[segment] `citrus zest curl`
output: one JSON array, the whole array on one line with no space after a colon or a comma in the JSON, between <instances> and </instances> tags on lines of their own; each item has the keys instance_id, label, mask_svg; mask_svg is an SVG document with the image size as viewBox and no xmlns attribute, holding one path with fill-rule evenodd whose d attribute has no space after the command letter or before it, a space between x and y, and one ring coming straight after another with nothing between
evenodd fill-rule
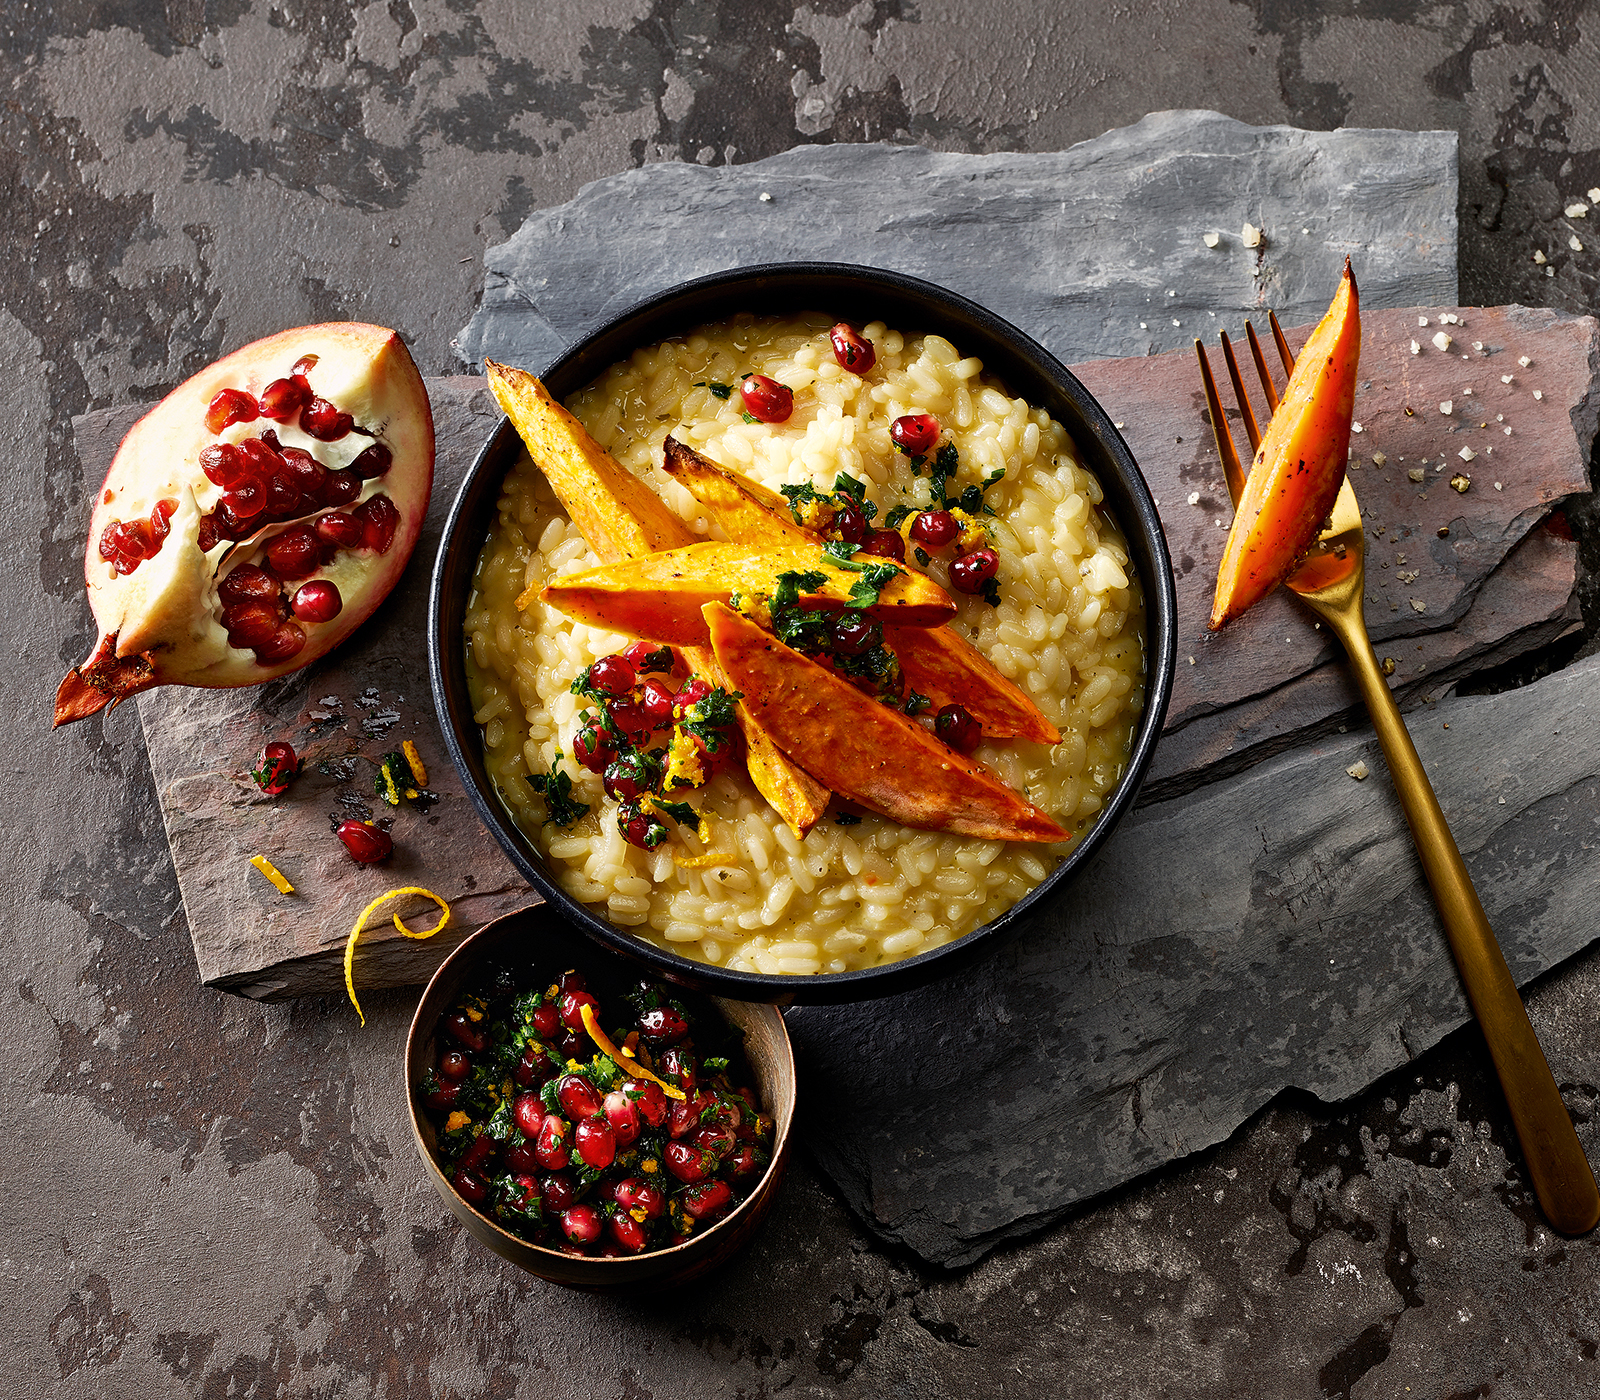
<instances>
[{"instance_id":1,"label":"citrus zest curl","mask_svg":"<svg viewBox=\"0 0 1600 1400\"><path fill-rule=\"evenodd\" d=\"M686 1096L683 1090L663 1080L638 1062L629 1051L617 1047L600 1027L592 1007L584 1003L581 1008L580 1014L586 1030L599 1049L616 1063L618 1067L630 1071L637 1076L655 1082L669 1098L684 1100Z\"/></svg>"},{"instance_id":2,"label":"citrus zest curl","mask_svg":"<svg viewBox=\"0 0 1600 1400\"><path fill-rule=\"evenodd\" d=\"M353 977L353 961L359 935L364 931L367 919L384 903L403 896L419 895L436 902L441 912L439 920L432 928L415 931L406 927L397 913L391 919L399 933L408 938L421 940L432 937L447 926L451 917L449 905L440 895L421 887L399 887L377 897L362 910L352 928L346 944L344 959L344 970L347 993L364 1027L365 1018L356 995Z\"/></svg>"}]
</instances>

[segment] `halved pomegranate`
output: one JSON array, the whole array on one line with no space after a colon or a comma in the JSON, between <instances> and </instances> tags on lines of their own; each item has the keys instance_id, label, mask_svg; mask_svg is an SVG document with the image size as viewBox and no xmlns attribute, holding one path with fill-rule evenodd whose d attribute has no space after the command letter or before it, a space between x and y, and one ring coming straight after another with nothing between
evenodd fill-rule
<instances>
[{"instance_id":1,"label":"halved pomegranate","mask_svg":"<svg viewBox=\"0 0 1600 1400\"><path fill-rule=\"evenodd\" d=\"M356 323L332 323L286 331L243 347L181 385L136 424L122 443L95 503L86 557L87 596L101 633L90 658L67 674L57 693L55 724L81 719L144 689L167 683L222 688L262 683L303 667L337 646L377 607L399 578L415 545L431 495L434 460L433 419L424 386L406 347L391 329Z\"/></svg>"}]
</instances>

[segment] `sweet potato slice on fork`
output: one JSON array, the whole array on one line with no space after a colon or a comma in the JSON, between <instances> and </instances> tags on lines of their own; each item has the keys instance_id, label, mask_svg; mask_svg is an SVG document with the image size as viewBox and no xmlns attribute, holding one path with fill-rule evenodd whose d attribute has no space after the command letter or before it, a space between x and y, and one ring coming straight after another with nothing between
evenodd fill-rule
<instances>
[{"instance_id":1,"label":"sweet potato slice on fork","mask_svg":"<svg viewBox=\"0 0 1600 1400\"><path fill-rule=\"evenodd\" d=\"M801 762L831 789L873 811L912 827L954 832L994 840L1060 842L1070 837L1055 821L976 762L951 749L902 713L869 699L848 682L796 652L728 606L714 601L705 606L705 619L717 660L773 740L796 762Z\"/></svg>"},{"instance_id":2,"label":"sweet potato slice on fork","mask_svg":"<svg viewBox=\"0 0 1600 1400\"><path fill-rule=\"evenodd\" d=\"M553 400L536 376L489 361L486 367L491 388L574 523L604 563L617 563L657 550L693 544L695 535L652 490L602 449L568 411ZM826 809L830 792L791 762L766 735L741 702L736 711L746 746L746 764L753 783L798 837L804 837ZM691 668L716 685L726 682L708 648L691 648L686 654ZM531 591L518 600L519 608L529 602Z\"/></svg>"},{"instance_id":3,"label":"sweet potato slice on fork","mask_svg":"<svg viewBox=\"0 0 1600 1400\"><path fill-rule=\"evenodd\" d=\"M977 720L986 735L996 738L1020 738L1048 744L1060 743L1060 732L1021 689L1009 680L980 652L951 628L913 628L888 625L884 639L897 656L909 688L928 697L936 708L959 703ZM669 436L665 444L664 469L692 493L714 523L720 524L734 540L759 546L821 540L817 532L794 522L785 499L734 470L721 466Z\"/></svg>"}]
</instances>

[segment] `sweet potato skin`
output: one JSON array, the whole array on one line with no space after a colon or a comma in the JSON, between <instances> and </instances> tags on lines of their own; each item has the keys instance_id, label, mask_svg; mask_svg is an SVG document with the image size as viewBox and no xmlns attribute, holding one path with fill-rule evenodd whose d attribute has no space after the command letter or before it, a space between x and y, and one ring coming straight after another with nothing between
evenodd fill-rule
<instances>
[{"instance_id":1,"label":"sweet potato skin","mask_svg":"<svg viewBox=\"0 0 1600 1400\"><path fill-rule=\"evenodd\" d=\"M994 840L1061 842L1070 837L1057 823L974 761L949 748L903 714L866 697L852 685L794 651L721 602L705 606L705 620L719 664L774 742L834 791L875 812L912 827L948 831Z\"/></svg>"},{"instance_id":2,"label":"sweet potato skin","mask_svg":"<svg viewBox=\"0 0 1600 1400\"><path fill-rule=\"evenodd\" d=\"M585 622L660 642L686 646L705 645L709 641L701 609L707 602L724 600L734 591L748 595L774 593L780 573L813 572L826 576L824 585L799 595L803 606L843 608L860 575L843 569L816 544L793 544L757 550L742 545L702 542L595 569L562 575L547 585L540 596L548 603ZM936 626L955 614L955 604L936 582L902 567L882 589L877 602L862 611L877 619L915 626Z\"/></svg>"},{"instance_id":3,"label":"sweet potato skin","mask_svg":"<svg viewBox=\"0 0 1600 1400\"><path fill-rule=\"evenodd\" d=\"M1225 547L1209 627L1216 631L1262 599L1288 577L1317 536L1338 495L1348 456L1361 339L1358 291L1348 261L1331 306L1298 357L1293 374L1256 453Z\"/></svg>"},{"instance_id":4,"label":"sweet potato skin","mask_svg":"<svg viewBox=\"0 0 1600 1400\"><path fill-rule=\"evenodd\" d=\"M986 735L995 738L1020 738L1048 744L1060 743L1060 733L1023 691L1001 674L983 654L950 628L905 628L890 623L885 629L885 641L896 654L908 687L930 699L936 708L959 703L977 720ZM721 525L733 540L760 546L822 541L815 531L795 523L784 498L733 470L719 465L669 436L664 445L664 468L693 494L713 522Z\"/></svg>"},{"instance_id":5,"label":"sweet potato skin","mask_svg":"<svg viewBox=\"0 0 1600 1400\"><path fill-rule=\"evenodd\" d=\"M654 492L603 450L569 411L553 400L537 377L490 361L486 364L490 385L567 512L603 563L618 563L658 550L693 544L695 535ZM746 747L746 766L753 783L797 836L803 838L825 811L830 795L821 784L790 762L741 704L735 708ZM691 668L712 683L727 686L709 648L689 648L686 655ZM518 600L519 608L531 601L531 591Z\"/></svg>"}]
</instances>

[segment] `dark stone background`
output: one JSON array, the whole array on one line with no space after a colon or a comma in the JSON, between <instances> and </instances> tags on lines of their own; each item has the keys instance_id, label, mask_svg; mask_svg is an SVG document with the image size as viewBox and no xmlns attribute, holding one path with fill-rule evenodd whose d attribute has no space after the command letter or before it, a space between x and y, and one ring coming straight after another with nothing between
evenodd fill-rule
<instances>
[{"instance_id":1,"label":"dark stone background","mask_svg":"<svg viewBox=\"0 0 1600 1400\"><path fill-rule=\"evenodd\" d=\"M374 994L365 1032L339 1001L263 1007L199 989L134 715L45 734L53 685L92 636L81 591L82 503L68 429L75 412L156 397L218 353L286 324L348 315L399 326L427 374L453 370L449 338L474 310L483 248L590 179L650 160L748 161L805 141L907 139L945 150L1055 149L1162 107L1213 107L1250 122L1456 128L1461 136L1461 300L1593 310L1600 251L1570 252L1562 205L1600 181L1600 9L1579 4L1162 1L1114 11L1092 4L776 4L423 0L8 3L0 12L0 373L6 386L0 458L9 488L1 711L7 723L0 1048L6 1106L3 1395L705 1395L1588 1396L1600 1378L1600 1249L1543 1230L1476 1032L1462 1032L1347 1106L1281 1098L1233 1138L964 1273L934 1275L874 1248L801 1161L756 1248L701 1290L651 1303L596 1300L543 1288L467 1241L423 1180L404 1128L397 1060L413 994ZM1600 1158L1600 957L1591 951L1545 981L1530 1006L1592 1155Z\"/></svg>"}]
</instances>

